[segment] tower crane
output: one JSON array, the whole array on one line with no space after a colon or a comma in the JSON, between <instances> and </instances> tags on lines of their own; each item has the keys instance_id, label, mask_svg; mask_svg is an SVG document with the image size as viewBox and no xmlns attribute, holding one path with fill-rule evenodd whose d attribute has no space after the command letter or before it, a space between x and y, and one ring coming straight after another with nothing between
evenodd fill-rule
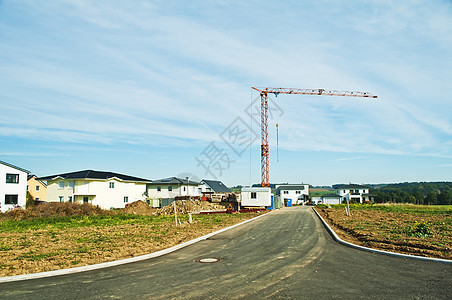
<instances>
[{"instance_id":1,"label":"tower crane","mask_svg":"<svg viewBox=\"0 0 452 300\"><path fill-rule=\"evenodd\" d=\"M366 92L352 91L343 91L319 89L307 89L285 88L263 88L251 87L260 93L261 103L261 173L262 187L270 187L269 178L269 154L268 131L268 94L273 94L277 97L280 94L293 94L314 95L337 96L357 97L378 98L377 96Z\"/></svg>"}]
</instances>

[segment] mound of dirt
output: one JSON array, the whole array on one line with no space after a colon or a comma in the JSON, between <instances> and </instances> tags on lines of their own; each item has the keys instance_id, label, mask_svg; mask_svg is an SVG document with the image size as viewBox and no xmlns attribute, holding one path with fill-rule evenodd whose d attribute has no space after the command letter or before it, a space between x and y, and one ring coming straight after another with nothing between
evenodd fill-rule
<instances>
[{"instance_id":1,"label":"mound of dirt","mask_svg":"<svg viewBox=\"0 0 452 300\"><path fill-rule=\"evenodd\" d=\"M176 210L177 214L185 214L203 211L209 210L210 211L219 211L226 210L224 206L218 204L212 203L206 201L192 200L183 200L179 201L175 201L176 205ZM174 215L174 204L172 204L156 210L155 215Z\"/></svg>"},{"instance_id":2,"label":"mound of dirt","mask_svg":"<svg viewBox=\"0 0 452 300\"><path fill-rule=\"evenodd\" d=\"M154 215L156 211L156 209L151 207L146 203L143 201L139 200L126 205L126 207L120 210L120 213L130 214L141 215Z\"/></svg>"},{"instance_id":3,"label":"mound of dirt","mask_svg":"<svg viewBox=\"0 0 452 300\"><path fill-rule=\"evenodd\" d=\"M33 207L28 207L25 209L19 208L0 214L0 219L25 220L30 220L36 218L65 217L72 216L108 215L113 213L112 211L104 210L98 206L94 206L88 203L84 203L82 204L78 203L64 202L51 202L49 203L44 203L37 205Z\"/></svg>"}]
</instances>

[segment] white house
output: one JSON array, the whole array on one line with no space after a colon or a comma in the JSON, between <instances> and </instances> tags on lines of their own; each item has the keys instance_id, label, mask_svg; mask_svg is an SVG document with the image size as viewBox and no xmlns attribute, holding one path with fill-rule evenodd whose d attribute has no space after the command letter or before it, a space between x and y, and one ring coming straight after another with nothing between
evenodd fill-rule
<instances>
[{"instance_id":1,"label":"white house","mask_svg":"<svg viewBox=\"0 0 452 300\"><path fill-rule=\"evenodd\" d=\"M275 194L280 196L281 200L285 203L286 206L290 200L292 204L300 204L305 202L308 200L309 192L309 185L307 184L286 184L282 185L276 185L276 189Z\"/></svg>"},{"instance_id":2,"label":"white house","mask_svg":"<svg viewBox=\"0 0 452 300\"><path fill-rule=\"evenodd\" d=\"M243 187L241 190L241 206L246 207L264 207L271 206L271 187Z\"/></svg>"},{"instance_id":3,"label":"white house","mask_svg":"<svg viewBox=\"0 0 452 300\"><path fill-rule=\"evenodd\" d=\"M199 182L189 180L188 178L184 179L175 177L171 177L152 181L147 186L147 194L149 198L154 199L173 199L178 196L189 196L196 197L201 195L201 192L199 188Z\"/></svg>"},{"instance_id":4,"label":"white house","mask_svg":"<svg viewBox=\"0 0 452 300\"><path fill-rule=\"evenodd\" d=\"M316 204L341 204L343 199L341 198L343 197L337 194L334 194L330 193L332 194L327 194L320 196L316 197L312 197L312 202Z\"/></svg>"},{"instance_id":5,"label":"white house","mask_svg":"<svg viewBox=\"0 0 452 300\"><path fill-rule=\"evenodd\" d=\"M70 202L89 203L100 206L105 209L116 208L123 208L129 203L146 199L146 185L152 181L144 179L116 173L90 170L79 171L49 176L39 178L38 180L47 181L47 202Z\"/></svg>"},{"instance_id":6,"label":"white house","mask_svg":"<svg viewBox=\"0 0 452 300\"><path fill-rule=\"evenodd\" d=\"M14 209L16 207L21 207L25 208L26 202L27 176L30 172L26 170L5 162L0 161L0 211L4 212L10 209Z\"/></svg>"},{"instance_id":7,"label":"white house","mask_svg":"<svg viewBox=\"0 0 452 300\"><path fill-rule=\"evenodd\" d=\"M364 201L368 201L372 200L370 195L369 192L369 187L367 187L363 185L351 184L347 184L349 185L341 185L336 187L336 194L342 197L342 200L347 201L351 203L363 203Z\"/></svg>"}]
</instances>

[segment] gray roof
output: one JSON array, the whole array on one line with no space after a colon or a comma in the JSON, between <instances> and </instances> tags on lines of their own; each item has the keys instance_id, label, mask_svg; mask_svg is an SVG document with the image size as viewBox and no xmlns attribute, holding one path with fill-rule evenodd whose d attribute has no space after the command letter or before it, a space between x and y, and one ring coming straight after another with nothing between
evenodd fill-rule
<instances>
[{"instance_id":1,"label":"gray roof","mask_svg":"<svg viewBox=\"0 0 452 300\"><path fill-rule=\"evenodd\" d=\"M170 178L166 178L155 180L152 181L153 184L157 184L166 185L170 184L181 185L187 184L187 180L175 177L168 177ZM199 182L188 180L188 183L190 185L199 185Z\"/></svg>"},{"instance_id":2,"label":"gray roof","mask_svg":"<svg viewBox=\"0 0 452 300\"><path fill-rule=\"evenodd\" d=\"M200 182L203 183L204 183L210 187L214 192L219 193L228 193L232 191L220 181L209 180L205 180L205 179Z\"/></svg>"},{"instance_id":3,"label":"gray roof","mask_svg":"<svg viewBox=\"0 0 452 300\"><path fill-rule=\"evenodd\" d=\"M283 190L304 190L307 184L302 184L300 185L281 185L276 189L275 194L280 194L280 191Z\"/></svg>"},{"instance_id":4,"label":"gray roof","mask_svg":"<svg viewBox=\"0 0 452 300\"><path fill-rule=\"evenodd\" d=\"M332 194L325 194L320 197L322 198L343 198L339 195L335 194L330 193Z\"/></svg>"},{"instance_id":5,"label":"gray roof","mask_svg":"<svg viewBox=\"0 0 452 300\"><path fill-rule=\"evenodd\" d=\"M32 174L33 175L28 175L27 177L27 181L28 181L32 178L34 177L38 181L45 186L47 186L46 183L40 180L39 180L37 176Z\"/></svg>"},{"instance_id":6,"label":"gray roof","mask_svg":"<svg viewBox=\"0 0 452 300\"><path fill-rule=\"evenodd\" d=\"M337 189L369 189L369 187L363 185L355 184L350 184L346 185L341 185L336 188Z\"/></svg>"},{"instance_id":7,"label":"gray roof","mask_svg":"<svg viewBox=\"0 0 452 300\"><path fill-rule=\"evenodd\" d=\"M28 174L29 173L31 172L29 171L24 169L11 164L5 162L0 160L0 163L9 167L16 169L20 171L22 171Z\"/></svg>"},{"instance_id":8,"label":"gray roof","mask_svg":"<svg viewBox=\"0 0 452 300\"><path fill-rule=\"evenodd\" d=\"M42 177L38 178L38 180L53 180L59 177L63 179L69 180L78 179L96 179L107 180L113 178L117 178L124 181L143 182L149 183L152 182L151 180L135 177L117 173L100 171L88 170L80 171L73 172L54 175Z\"/></svg>"}]
</instances>

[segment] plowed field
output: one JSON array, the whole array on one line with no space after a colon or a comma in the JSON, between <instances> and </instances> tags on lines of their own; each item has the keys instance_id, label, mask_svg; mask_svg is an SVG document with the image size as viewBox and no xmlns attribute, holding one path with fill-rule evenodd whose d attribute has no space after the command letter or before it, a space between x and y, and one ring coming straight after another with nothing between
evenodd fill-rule
<instances>
[{"instance_id":1,"label":"plowed field","mask_svg":"<svg viewBox=\"0 0 452 300\"><path fill-rule=\"evenodd\" d=\"M351 207L351 216L346 216L345 206L335 206L328 208L317 206L316 210L342 239L349 242L371 248L401 253L447 259L452 259L452 207L403 205L395 205L391 206L385 205L360 206Z\"/></svg>"}]
</instances>

